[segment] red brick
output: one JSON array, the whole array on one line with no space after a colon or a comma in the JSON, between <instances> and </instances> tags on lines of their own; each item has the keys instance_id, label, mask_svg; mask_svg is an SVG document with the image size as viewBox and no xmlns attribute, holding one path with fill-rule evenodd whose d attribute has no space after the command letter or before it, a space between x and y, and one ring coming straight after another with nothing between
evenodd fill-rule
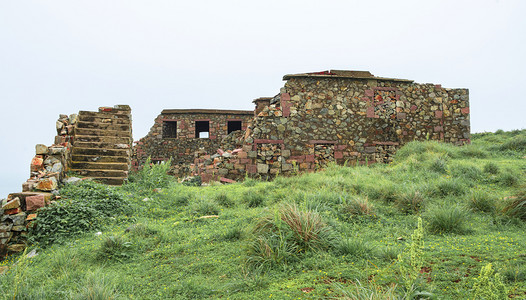
<instances>
[{"instance_id":1,"label":"red brick","mask_svg":"<svg viewBox=\"0 0 526 300\"><path fill-rule=\"evenodd\" d=\"M257 173L257 166L255 165L248 165L246 166L247 172L247 173L252 174L253 174Z\"/></svg>"}]
</instances>

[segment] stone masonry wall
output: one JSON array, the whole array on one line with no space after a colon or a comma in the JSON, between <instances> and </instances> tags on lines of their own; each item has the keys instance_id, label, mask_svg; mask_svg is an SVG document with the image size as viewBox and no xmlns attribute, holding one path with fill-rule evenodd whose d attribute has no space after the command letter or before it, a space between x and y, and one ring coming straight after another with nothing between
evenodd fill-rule
<instances>
[{"instance_id":1,"label":"stone masonry wall","mask_svg":"<svg viewBox=\"0 0 526 300\"><path fill-rule=\"evenodd\" d=\"M412 140L436 140L459 145L470 142L469 103L469 94L467 89L447 89L435 84L420 84L405 80L397 80L318 77L292 77L287 81L279 96L280 101L263 108L246 131L245 145L225 156L220 153L209 156L197 155L193 165L194 175L201 175L204 179L213 178L242 179L245 175L266 177L300 171L314 171L324 167L328 162L359 164L380 162L389 163L399 147Z\"/></svg>"},{"instance_id":2,"label":"stone masonry wall","mask_svg":"<svg viewBox=\"0 0 526 300\"><path fill-rule=\"evenodd\" d=\"M185 110L165 110L156 119L147 136L140 139L134 147L134 152L133 163L136 168L143 164L149 156L153 162L161 161L165 161L171 158L173 167L172 172L176 175L182 176L190 173L189 167L194 161L194 152L202 150L208 153L214 153L220 148L222 141L227 135L227 125L228 121L241 121L241 130L246 130L249 123L253 117L253 112L249 111L215 111L193 110L189 111ZM196 121L209 121L209 138L196 138L195 127ZM163 136L163 122L176 122L176 137L168 138Z\"/></svg>"}]
</instances>

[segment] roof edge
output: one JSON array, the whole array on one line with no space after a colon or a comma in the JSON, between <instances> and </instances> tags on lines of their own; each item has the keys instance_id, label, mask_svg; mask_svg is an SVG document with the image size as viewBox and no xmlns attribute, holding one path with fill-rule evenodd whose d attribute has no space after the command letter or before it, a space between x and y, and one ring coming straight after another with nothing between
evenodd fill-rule
<instances>
[{"instance_id":1,"label":"roof edge","mask_svg":"<svg viewBox=\"0 0 526 300\"><path fill-rule=\"evenodd\" d=\"M245 115L251 115L255 114L253 110L247 111L249 110L233 110L211 109L165 109L163 110L162 110L161 114L186 114L190 113L201 114L224 114Z\"/></svg>"}]
</instances>

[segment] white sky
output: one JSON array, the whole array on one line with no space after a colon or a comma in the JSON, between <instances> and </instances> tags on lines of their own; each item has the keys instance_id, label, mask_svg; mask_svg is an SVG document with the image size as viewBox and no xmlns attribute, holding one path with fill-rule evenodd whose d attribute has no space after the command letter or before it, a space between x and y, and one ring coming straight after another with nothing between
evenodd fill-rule
<instances>
[{"instance_id":1,"label":"white sky","mask_svg":"<svg viewBox=\"0 0 526 300\"><path fill-rule=\"evenodd\" d=\"M526 0L496 0L334 1L330 0L200 1L65 0L61 1L0 0L0 126L0 156L2 160L0 176L0 199L9 193L21 191L21 184L29 177L29 165L36 143L52 144L55 133L55 121L60 113L68 114L116 104L128 104L132 107L134 139L138 140L147 133L157 115L165 108L202 108L253 109L252 99L262 96L272 96L279 92L284 74L339 69L369 70L376 76L412 79L420 83L432 82L448 87L470 88L472 132L526 128L524 91L526 63Z\"/></svg>"}]
</instances>

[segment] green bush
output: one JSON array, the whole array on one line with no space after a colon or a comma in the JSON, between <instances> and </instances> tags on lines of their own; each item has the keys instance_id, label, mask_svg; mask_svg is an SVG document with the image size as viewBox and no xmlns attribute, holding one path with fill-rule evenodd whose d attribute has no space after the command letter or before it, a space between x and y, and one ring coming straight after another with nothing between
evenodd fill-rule
<instances>
[{"instance_id":1,"label":"green bush","mask_svg":"<svg viewBox=\"0 0 526 300\"><path fill-rule=\"evenodd\" d=\"M138 172L131 173L129 177L129 182L126 188L138 191L146 192L150 192L156 188L163 188L168 187L169 183L173 181L173 176L168 175L171 165L171 159L157 164L152 163L150 157L148 158L142 167Z\"/></svg>"},{"instance_id":2,"label":"green bush","mask_svg":"<svg viewBox=\"0 0 526 300\"><path fill-rule=\"evenodd\" d=\"M367 192L367 194L371 199L384 201L385 203L389 203L393 202L396 198L397 192L397 187L395 184L388 182L382 182L382 184L376 184L368 187Z\"/></svg>"},{"instance_id":3,"label":"green bush","mask_svg":"<svg viewBox=\"0 0 526 300\"><path fill-rule=\"evenodd\" d=\"M215 195L215 200L218 204L227 208L230 208L235 206L235 204L234 202L229 196L226 192L220 192Z\"/></svg>"},{"instance_id":4,"label":"green bush","mask_svg":"<svg viewBox=\"0 0 526 300\"><path fill-rule=\"evenodd\" d=\"M467 216L465 212L458 206L454 206L450 207L435 207L427 212L427 218L429 230L433 233L443 234L446 233L464 233L467 231L466 224Z\"/></svg>"},{"instance_id":5,"label":"green bush","mask_svg":"<svg viewBox=\"0 0 526 300\"><path fill-rule=\"evenodd\" d=\"M508 171L502 172L497 176L496 181L503 186L509 187L514 186L518 184L520 180L518 175L516 175L513 171L509 170L506 170Z\"/></svg>"},{"instance_id":6,"label":"green bush","mask_svg":"<svg viewBox=\"0 0 526 300\"><path fill-rule=\"evenodd\" d=\"M451 169L451 172L454 177L459 178L464 178L472 180L480 180L482 177L482 171L476 166L470 163L458 163L454 165L453 165Z\"/></svg>"},{"instance_id":7,"label":"green bush","mask_svg":"<svg viewBox=\"0 0 526 300\"><path fill-rule=\"evenodd\" d=\"M431 171L439 173L444 174L447 172L447 157L443 156L439 156L441 157L436 158L431 164L429 168Z\"/></svg>"},{"instance_id":8,"label":"green bush","mask_svg":"<svg viewBox=\"0 0 526 300\"><path fill-rule=\"evenodd\" d=\"M98 229L105 223L110 222L114 216L123 215L130 215L133 211L131 204L113 187L88 181L84 181L78 185L69 185L62 189L63 195L68 198L59 200L48 206L39 209L37 219L33 222L29 232L29 241L33 243L39 243L43 246L47 246L54 243L63 241L65 239Z\"/></svg>"},{"instance_id":9,"label":"green bush","mask_svg":"<svg viewBox=\"0 0 526 300\"><path fill-rule=\"evenodd\" d=\"M489 263L482 267L480 274L475 280L472 291L472 299L479 299L496 300L507 299L508 295L504 284L502 280L502 276L498 273L495 274L491 263Z\"/></svg>"},{"instance_id":10,"label":"green bush","mask_svg":"<svg viewBox=\"0 0 526 300\"><path fill-rule=\"evenodd\" d=\"M375 211L374 209L374 205L369 201L367 197L357 196L353 196L349 199L343 197L343 203L339 207L339 211L342 216L347 219L351 218L355 216L374 215Z\"/></svg>"},{"instance_id":11,"label":"green bush","mask_svg":"<svg viewBox=\"0 0 526 300\"><path fill-rule=\"evenodd\" d=\"M500 150L503 151L507 150L516 151L525 151L526 149L526 136L517 136L504 143L500 146Z\"/></svg>"}]
</instances>

